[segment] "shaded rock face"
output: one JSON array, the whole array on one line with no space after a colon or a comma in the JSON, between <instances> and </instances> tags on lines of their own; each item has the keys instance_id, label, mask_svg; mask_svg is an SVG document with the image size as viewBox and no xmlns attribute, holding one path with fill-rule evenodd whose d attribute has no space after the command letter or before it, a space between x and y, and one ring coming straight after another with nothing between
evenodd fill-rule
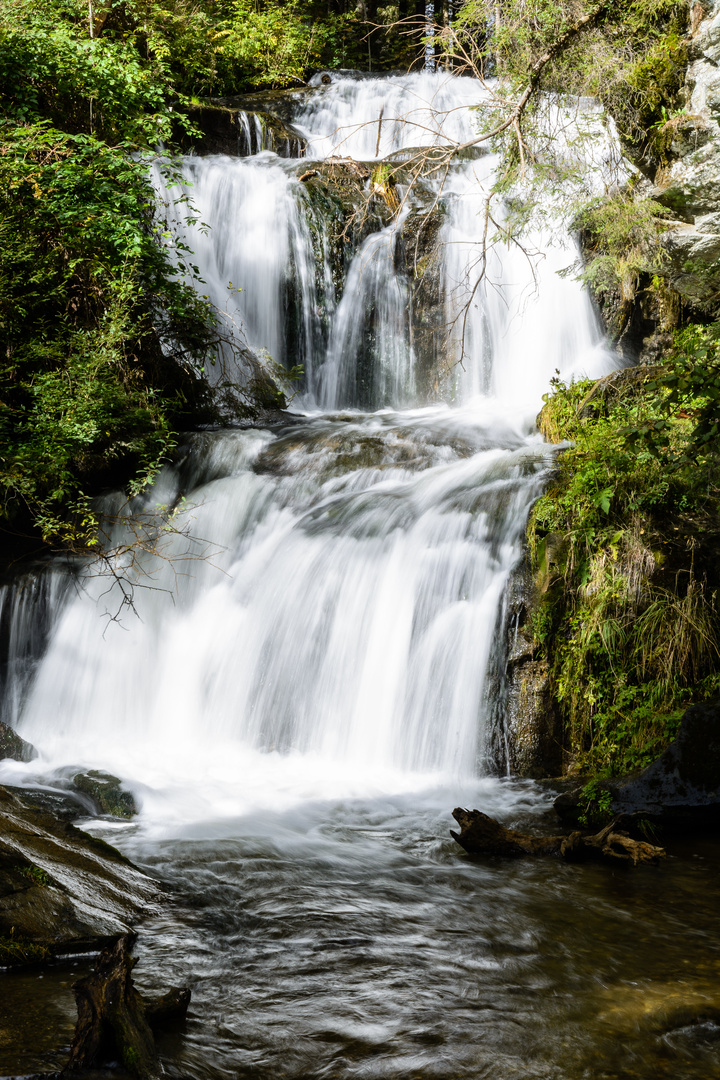
<instances>
[{"instance_id":1,"label":"shaded rock face","mask_svg":"<svg viewBox=\"0 0 720 1080\"><path fill-rule=\"evenodd\" d=\"M654 815L664 815L698 807L720 809L720 703L694 705L685 712L677 737L658 759L644 770L635 778L613 787L613 808L620 812L630 813L646 810Z\"/></svg>"},{"instance_id":2,"label":"shaded rock face","mask_svg":"<svg viewBox=\"0 0 720 1080\"><path fill-rule=\"evenodd\" d=\"M302 135L291 125L270 112L234 107L222 104L193 106L190 110L190 118L201 131L201 138L192 140L186 139L187 147L199 155L222 154L238 157L250 156L264 150L272 151L284 158L299 158L305 153L306 142Z\"/></svg>"},{"instance_id":3,"label":"shaded rock face","mask_svg":"<svg viewBox=\"0 0 720 1080\"><path fill-rule=\"evenodd\" d=\"M397 279L408 298L408 346L412 350L416 395L423 403L443 399L450 395L455 372L448 358L453 349L448 347L448 326L443 275L443 227L446 209L442 201L433 199L420 183L409 189L409 175L402 162L384 162L377 165L356 162L346 158L330 158L323 162L311 162L297 174L304 187L304 197L309 209L308 219L317 241L317 266L321 269L327 254L334 295L329 295L325 282L317 280L318 310L326 335L329 325L328 313L334 310L334 300L342 294L351 263L366 238L384 228L391 227L391 254ZM373 312L368 310L367 354L359 358L357 380L372 385ZM375 407L373 400L367 400L366 407Z\"/></svg>"},{"instance_id":4,"label":"shaded rock face","mask_svg":"<svg viewBox=\"0 0 720 1080\"><path fill-rule=\"evenodd\" d=\"M31 794L21 796L0 786L0 940L10 944L27 942L54 955L92 949L127 931L141 912L160 899L159 887L113 848L34 806ZM0 962L12 962L11 956Z\"/></svg>"},{"instance_id":5,"label":"shaded rock face","mask_svg":"<svg viewBox=\"0 0 720 1080\"><path fill-rule=\"evenodd\" d=\"M671 262L670 281L674 289L701 315L716 316L720 311L720 0L702 5L696 1L693 5L690 62L686 78L687 113L671 121L671 152L675 159L670 167L658 173L651 196L670 209L685 224L668 232L663 240Z\"/></svg>"},{"instance_id":6,"label":"shaded rock face","mask_svg":"<svg viewBox=\"0 0 720 1080\"><path fill-rule=\"evenodd\" d=\"M508 606L506 687L505 694L505 728L508 763L511 773L522 777L537 778L560 775L562 768L562 725L550 686L548 665L546 660L538 656L530 619L538 588L526 563L514 573L510 586Z\"/></svg>"},{"instance_id":7,"label":"shaded rock face","mask_svg":"<svg viewBox=\"0 0 720 1080\"><path fill-rule=\"evenodd\" d=\"M411 286L411 343L416 359L416 375L418 391L426 401L442 398L451 373L447 351L444 347L448 332L444 300L442 227L444 218L444 205L439 202L429 210L419 207L411 210L403 222L399 253Z\"/></svg>"},{"instance_id":8,"label":"shaded rock face","mask_svg":"<svg viewBox=\"0 0 720 1080\"><path fill-rule=\"evenodd\" d=\"M37 752L33 746L24 740L7 724L0 722L0 759L11 759L23 762L29 762L38 756Z\"/></svg>"},{"instance_id":9,"label":"shaded rock face","mask_svg":"<svg viewBox=\"0 0 720 1080\"><path fill-rule=\"evenodd\" d=\"M658 759L634 777L617 783L608 781L601 785L612 797L611 814L637 815L672 825L691 821L716 825L720 820L720 703L692 705L683 716L678 736ZM579 811L580 789L558 796L555 807L560 816L567 819L576 819Z\"/></svg>"}]
</instances>

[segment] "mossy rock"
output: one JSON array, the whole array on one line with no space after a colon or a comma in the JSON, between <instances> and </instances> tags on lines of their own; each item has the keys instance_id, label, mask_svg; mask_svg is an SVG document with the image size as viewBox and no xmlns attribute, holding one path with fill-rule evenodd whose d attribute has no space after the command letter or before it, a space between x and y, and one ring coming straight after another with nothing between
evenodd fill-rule
<instances>
[{"instance_id":1,"label":"mossy rock","mask_svg":"<svg viewBox=\"0 0 720 1080\"><path fill-rule=\"evenodd\" d=\"M132 794L122 789L122 781L111 774L96 770L91 770L86 773L79 773L74 776L73 783L80 792L89 796L95 803L101 813L125 819L130 818L137 813L137 807Z\"/></svg>"},{"instance_id":2,"label":"mossy rock","mask_svg":"<svg viewBox=\"0 0 720 1080\"><path fill-rule=\"evenodd\" d=\"M7 724L0 722L0 759L10 759L22 762L29 762L38 756L36 749L29 743L24 740Z\"/></svg>"}]
</instances>

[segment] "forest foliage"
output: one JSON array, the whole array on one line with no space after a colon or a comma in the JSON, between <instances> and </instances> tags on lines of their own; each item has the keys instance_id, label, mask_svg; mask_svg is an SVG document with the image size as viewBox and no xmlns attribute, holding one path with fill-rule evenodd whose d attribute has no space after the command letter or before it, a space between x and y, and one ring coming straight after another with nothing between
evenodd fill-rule
<instances>
[{"instance_id":1,"label":"forest foliage","mask_svg":"<svg viewBox=\"0 0 720 1080\"><path fill-rule=\"evenodd\" d=\"M158 214L157 199L148 178L148 162L162 153L172 172L172 155L192 128L187 108L194 99L299 83L314 66L358 63L369 59L360 17L353 5L299 0L0 0L0 385L0 523L6 529L80 551L96 543L95 494L107 486L125 485L131 495L149 481L174 447L178 431L217 416L206 374L214 360L219 328L214 311L191 282L198 276L190 255Z\"/></svg>"}]
</instances>

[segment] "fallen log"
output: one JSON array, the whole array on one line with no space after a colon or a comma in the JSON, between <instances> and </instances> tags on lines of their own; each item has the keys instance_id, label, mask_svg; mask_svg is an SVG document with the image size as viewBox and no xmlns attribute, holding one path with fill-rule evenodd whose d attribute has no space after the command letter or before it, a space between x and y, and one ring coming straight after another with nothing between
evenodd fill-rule
<instances>
[{"instance_id":1,"label":"fallen log","mask_svg":"<svg viewBox=\"0 0 720 1080\"><path fill-rule=\"evenodd\" d=\"M130 977L137 960L129 955L136 935L125 934L103 950L96 963L93 973L73 985L78 1011L78 1019L68 1061L60 1076L68 1078L113 1062L119 1062L129 1074L141 1080L157 1080L163 1073L151 1028L172 1019L184 1018L190 999L190 991L186 989L173 990L159 998L145 1002Z\"/></svg>"},{"instance_id":2,"label":"fallen log","mask_svg":"<svg viewBox=\"0 0 720 1080\"><path fill-rule=\"evenodd\" d=\"M545 837L534 837L506 827L480 811L455 808L453 816L460 826L460 833L451 830L451 835L468 853L515 858L529 856L558 856L570 861L582 861L589 859L630 862L636 865L641 862L655 862L666 854L664 849L642 841L634 840L618 828L619 817L595 834L589 835L576 831L570 834Z\"/></svg>"}]
</instances>

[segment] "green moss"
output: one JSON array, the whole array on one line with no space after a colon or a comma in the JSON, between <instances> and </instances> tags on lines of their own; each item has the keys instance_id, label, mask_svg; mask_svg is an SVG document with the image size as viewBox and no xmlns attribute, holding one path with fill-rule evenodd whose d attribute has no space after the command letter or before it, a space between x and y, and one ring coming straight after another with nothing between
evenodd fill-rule
<instances>
[{"instance_id":1,"label":"green moss","mask_svg":"<svg viewBox=\"0 0 720 1080\"><path fill-rule=\"evenodd\" d=\"M50 879L48 874L41 868L33 865L22 868L21 873L34 884L40 887L47 887L50 883Z\"/></svg>"},{"instance_id":2,"label":"green moss","mask_svg":"<svg viewBox=\"0 0 720 1080\"><path fill-rule=\"evenodd\" d=\"M667 267L667 254L657 241L669 214L666 208L649 199L635 201L630 191L594 199L585 204L577 214L574 223L581 235L583 252L585 257L582 279L598 295L616 290L622 302L629 303L634 299L643 276L661 274Z\"/></svg>"}]
</instances>

